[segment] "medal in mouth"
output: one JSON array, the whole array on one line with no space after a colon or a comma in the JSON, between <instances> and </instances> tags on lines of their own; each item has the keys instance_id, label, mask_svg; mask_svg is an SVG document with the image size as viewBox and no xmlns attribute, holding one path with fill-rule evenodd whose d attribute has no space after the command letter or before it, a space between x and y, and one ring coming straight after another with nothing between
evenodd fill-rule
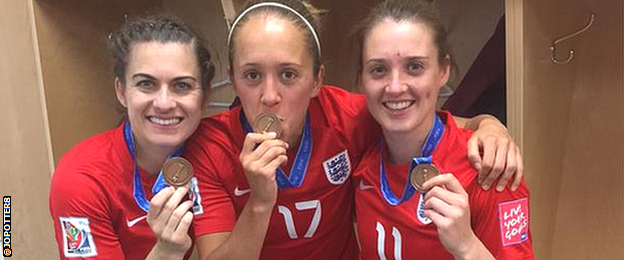
<instances>
[{"instance_id":1,"label":"medal in mouth","mask_svg":"<svg viewBox=\"0 0 624 260\"><path fill-rule=\"evenodd\" d=\"M253 128L254 132L259 133L267 133L272 132L276 133L277 138L281 136L282 128L281 123L278 117L274 114L266 112L257 116L253 124Z\"/></svg>"}]
</instances>

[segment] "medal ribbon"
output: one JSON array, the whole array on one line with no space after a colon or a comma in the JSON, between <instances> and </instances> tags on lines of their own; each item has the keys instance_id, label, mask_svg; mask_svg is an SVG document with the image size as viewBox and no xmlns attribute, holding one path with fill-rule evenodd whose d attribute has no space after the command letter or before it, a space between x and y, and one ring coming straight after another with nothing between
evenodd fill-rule
<instances>
[{"instance_id":1,"label":"medal ribbon","mask_svg":"<svg viewBox=\"0 0 624 260\"><path fill-rule=\"evenodd\" d=\"M306 114L306 120L304 125L304 129L300 145L294 160L294 164L288 177L285 173L279 166L276 170L276 180L278 187L283 189L290 188L296 188L300 187L305 177L311 155L312 147L312 135L311 135L309 114ZM240 120L246 134L254 131L253 130L246 118L242 109L240 115Z\"/></svg>"},{"instance_id":2,"label":"medal ribbon","mask_svg":"<svg viewBox=\"0 0 624 260\"><path fill-rule=\"evenodd\" d=\"M421 150L421 157L414 157L410 163L410 166L407 173L407 181L401 198L399 199L391 190L386 177L386 172L383 163L383 158L382 154L383 150L383 145L380 141L380 189L386 201L391 205L395 206L410 199L416 191L411 185L410 180L410 173L413 168L420 164L431 164L432 160L432 156L431 155L439 143L444 133L444 125L437 113L434 118L434 123L432 129L429 133Z\"/></svg>"},{"instance_id":3,"label":"medal ribbon","mask_svg":"<svg viewBox=\"0 0 624 260\"><path fill-rule=\"evenodd\" d=\"M134 178L133 181L133 196L137 204L143 211L148 212L149 206L149 202L146 198L141 179L138 171L138 167L136 163L136 153L134 139L129 121L126 121L124 127L124 136L127 148L131 155L133 163ZM152 187L152 194L156 194L163 189L169 185L165 181L161 170L159 173L156 181ZM181 156L184 147L181 146L168 156L167 159Z\"/></svg>"}]
</instances>

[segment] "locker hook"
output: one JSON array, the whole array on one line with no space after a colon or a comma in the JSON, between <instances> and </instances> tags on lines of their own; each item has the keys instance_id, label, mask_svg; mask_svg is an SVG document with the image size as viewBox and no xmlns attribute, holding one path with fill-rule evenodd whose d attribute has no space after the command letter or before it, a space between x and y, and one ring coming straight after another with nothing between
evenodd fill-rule
<instances>
[{"instance_id":1,"label":"locker hook","mask_svg":"<svg viewBox=\"0 0 624 260\"><path fill-rule=\"evenodd\" d=\"M582 28L581 29L570 34L560 38L554 41L550 48L551 52L550 58L553 63L556 64L565 64L570 62L573 58L574 54L574 50L570 48L568 56L565 60L558 60L556 57L556 48L557 44L574 37L584 32L590 28L594 22L595 18L595 14L591 12L589 22Z\"/></svg>"}]
</instances>

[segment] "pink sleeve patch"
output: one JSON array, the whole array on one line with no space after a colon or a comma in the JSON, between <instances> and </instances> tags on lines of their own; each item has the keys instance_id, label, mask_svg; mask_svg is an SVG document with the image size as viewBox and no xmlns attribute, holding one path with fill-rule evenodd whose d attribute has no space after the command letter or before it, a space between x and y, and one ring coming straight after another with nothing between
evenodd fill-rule
<instances>
[{"instance_id":1,"label":"pink sleeve patch","mask_svg":"<svg viewBox=\"0 0 624 260\"><path fill-rule=\"evenodd\" d=\"M499 215L501 230L501 238L503 246L507 246L525 242L528 238L528 228L529 220L528 199L525 198L514 201L499 203Z\"/></svg>"}]
</instances>

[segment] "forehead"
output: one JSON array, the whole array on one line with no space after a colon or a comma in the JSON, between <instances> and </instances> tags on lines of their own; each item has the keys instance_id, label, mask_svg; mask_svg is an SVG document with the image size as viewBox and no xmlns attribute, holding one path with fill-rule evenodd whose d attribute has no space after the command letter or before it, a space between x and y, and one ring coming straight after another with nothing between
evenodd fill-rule
<instances>
[{"instance_id":1,"label":"forehead","mask_svg":"<svg viewBox=\"0 0 624 260\"><path fill-rule=\"evenodd\" d=\"M149 73L153 71L164 71L168 70L172 71L176 71L180 73L195 73L199 70L192 44L173 42L165 43L154 41L142 42L132 44L130 51L128 62L128 70L140 70L145 73Z\"/></svg>"},{"instance_id":2,"label":"forehead","mask_svg":"<svg viewBox=\"0 0 624 260\"><path fill-rule=\"evenodd\" d=\"M437 49L434 43L432 30L424 23L416 21L408 20L397 21L393 19L386 18L372 26L364 38L364 55L379 55L383 54L412 55L422 56L426 54L430 56L429 52Z\"/></svg>"},{"instance_id":3,"label":"forehead","mask_svg":"<svg viewBox=\"0 0 624 260\"><path fill-rule=\"evenodd\" d=\"M270 56L275 57L280 57L286 59L311 59L310 55L306 52L306 44L305 31L294 24L294 22L280 15L272 13L253 13L238 29L238 31L233 38L234 54L234 59L248 59L261 60Z\"/></svg>"}]
</instances>

